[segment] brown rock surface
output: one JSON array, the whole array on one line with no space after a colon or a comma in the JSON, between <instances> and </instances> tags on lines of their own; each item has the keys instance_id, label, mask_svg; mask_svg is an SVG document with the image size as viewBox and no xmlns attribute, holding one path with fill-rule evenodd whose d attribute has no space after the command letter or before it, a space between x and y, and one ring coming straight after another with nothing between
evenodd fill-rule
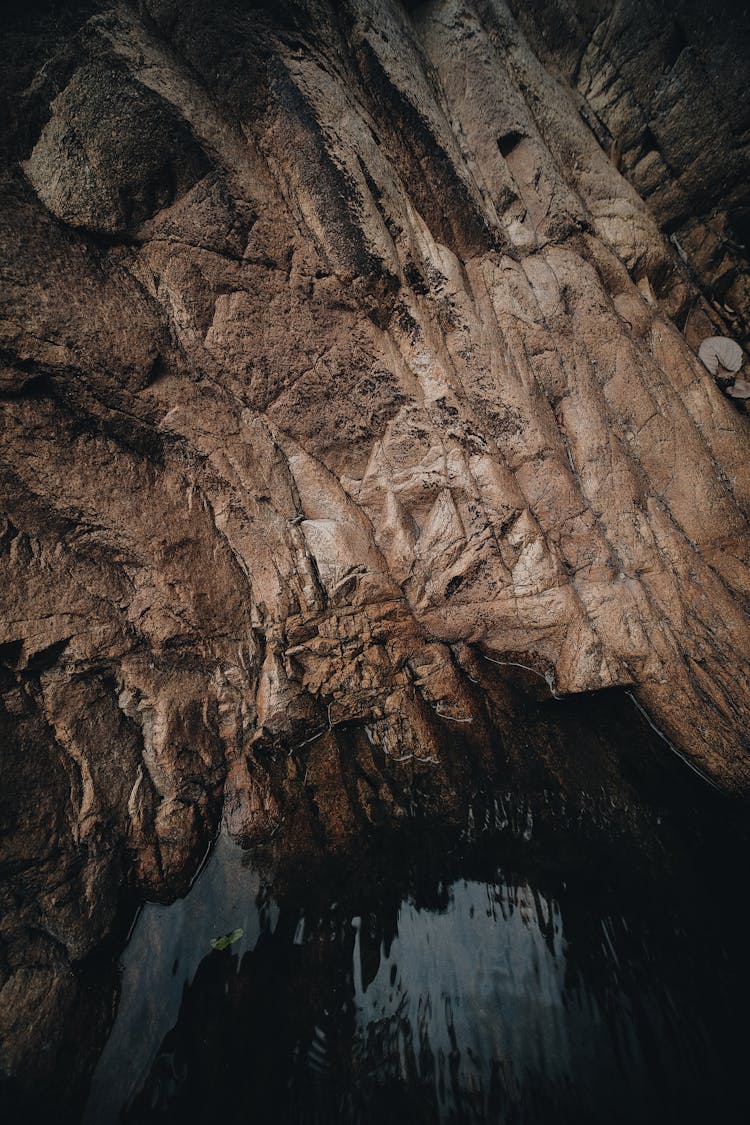
<instances>
[{"instance_id":1,"label":"brown rock surface","mask_svg":"<svg viewBox=\"0 0 750 1125\"><path fill-rule=\"evenodd\" d=\"M696 347L718 313L746 345L750 336L750 184L747 171L750 148L750 106L747 59L750 52L750 26L746 5L728 0L709 5L697 0L632 0L614 4L599 0L570 3L565 0L510 0L509 5L542 58L573 90L581 116L615 164L645 200L675 248L699 292L682 310L678 324Z\"/></svg>"},{"instance_id":2,"label":"brown rock surface","mask_svg":"<svg viewBox=\"0 0 750 1125\"><path fill-rule=\"evenodd\" d=\"M277 830L291 783L315 786L319 822L331 838L345 838L355 822L400 810L412 775L428 772L436 794L456 784L445 747L454 740L482 761L502 705L501 672L523 664L560 696L624 686L693 766L731 792L748 790L750 424L703 368L680 329L701 309L710 335L731 331L710 300L716 262L696 249L689 269L662 231L713 230L714 212L744 214L748 153L735 144L723 179L694 166L688 104L623 65L628 39L587 4L550 49L543 12L571 13L568 5L490 2L203 3L149 2L33 8L10 17L4 85L0 443L4 517L0 526L4 908L0 1011L6 1068L19 1070L44 1030L15 1042L20 997L90 950L110 926L123 878L163 895L184 887L224 808L232 832L253 837ZM659 117L674 144L668 172L640 152ZM719 138L747 127L732 97L725 112L711 102ZM406 779L391 787L385 776L401 762ZM349 770L346 748L354 745L360 771Z\"/></svg>"}]
</instances>

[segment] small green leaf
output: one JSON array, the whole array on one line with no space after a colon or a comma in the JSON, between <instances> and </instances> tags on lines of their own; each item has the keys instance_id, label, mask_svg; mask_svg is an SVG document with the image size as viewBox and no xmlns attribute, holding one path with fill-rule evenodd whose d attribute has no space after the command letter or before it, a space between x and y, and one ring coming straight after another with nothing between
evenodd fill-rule
<instances>
[{"instance_id":1,"label":"small green leaf","mask_svg":"<svg viewBox=\"0 0 750 1125\"><path fill-rule=\"evenodd\" d=\"M244 932L242 928L237 928L232 931L220 937L212 939L210 944L213 949L220 951L227 949L232 944L241 938Z\"/></svg>"}]
</instances>

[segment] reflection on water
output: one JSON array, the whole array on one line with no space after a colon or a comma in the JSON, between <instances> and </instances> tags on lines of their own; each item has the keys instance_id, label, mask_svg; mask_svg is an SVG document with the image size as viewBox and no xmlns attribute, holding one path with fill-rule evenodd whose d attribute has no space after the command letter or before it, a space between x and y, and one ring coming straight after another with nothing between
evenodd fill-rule
<instances>
[{"instance_id":1,"label":"reflection on water","mask_svg":"<svg viewBox=\"0 0 750 1125\"><path fill-rule=\"evenodd\" d=\"M189 986L202 959L211 951L210 940L240 927L244 934L231 946L233 954L240 956L254 947L263 926L274 918L264 917L255 900L259 891L259 877L242 866L242 852L223 835L218 840L210 863L197 879L189 895L169 906L151 903L143 907L122 960L123 974L118 1016L94 1076L85 1121L91 1125L114 1119L147 1077L159 1044L178 1019L184 989Z\"/></svg>"},{"instance_id":2,"label":"reflection on water","mask_svg":"<svg viewBox=\"0 0 750 1125\"><path fill-rule=\"evenodd\" d=\"M481 1106L499 1082L518 1090L523 1075L535 1074L551 1085L561 1084L571 1071L579 1020L575 996L566 1006L565 989L566 945L559 908L526 884L516 887L462 880L451 886L445 911L421 910L408 901L399 910L396 939L382 956L375 978L365 987L360 973L359 924L354 954L357 1021L356 1046L363 1059L375 1060L392 1081L411 1070L419 1082L434 1086L429 1095L441 1117L451 1119L467 1098Z\"/></svg>"},{"instance_id":3,"label":"reflection on water","mask_svg":"<svg viewBox=\"0 0 750 1125\"><path fill-rule=\"evenodd\" d=\"M522 813L518 830L449 836L424 829L384 844L358 868L318 870L314 878L275 885L261 878L246 855L223 836L188 897L170 907L146 905L125 952L118 1015L94 1076L85 1121L93 1123L186 1121L330 1123L409 1122L665 1122L750 1120L743 1079L746 1036L745 897L700 841L674 864L666 836L644 852L632 843L575 838L569 823L538 824ZM243 936L224 951L211 950L211 939L240 927Z\"/></svg>"}]
</instances>

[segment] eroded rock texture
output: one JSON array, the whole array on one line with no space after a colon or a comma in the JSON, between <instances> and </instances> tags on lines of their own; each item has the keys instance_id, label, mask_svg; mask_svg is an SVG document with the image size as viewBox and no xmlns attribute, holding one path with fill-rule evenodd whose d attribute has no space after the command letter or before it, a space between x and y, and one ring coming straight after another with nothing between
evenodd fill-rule
<instances>
[{"instance_id":1,"label":"eroded rock texture","mask_svg":"<svg viewBox=\"0 0 750 1125\"><path fill-rule=\"evenodd\" d=\"M449 744L482 762L503 711L502 673L522 664L559 695L626 686L684 756L722 788L743 792L750 781L748 750L748 418L723 396L692 350L702 335L741 334L746 318L747 115L741 37L722 37L723 51L707 83L697 6L550 2L315 0L272 4L152 1L25 7L11 18L4 50L0 469L4 512L1 535L4 954L0 965L6 1069L21 1069L50 1006L73 1003L59 972L93 948L111 924L122 879L164 894L184 884L224 810L231 831L254 838L282 828L283 798L294 784L331 838L345 838L355 823L402 812L413 777L428 777L436 802L450 789Z\"/></svg>"},{"instance_id":2,"label":"eroded rock texture","mask_svg":"<svg viewBox=\"0 0 750 1125\"><path fill-rule=\"evenodd\" d=\"M748 248L750 244L750 193L747 170L750 127L747 56L750 49L750 22L746 5L728 0L708 6L695 0L630 0L624 3L569 3L564 0L511 1L510 6L542 58L572 88L581 114L611 158L646 201L712 309L746 345L750 336ZM693 345L708 334L707 309L699 299L683 307L678 322Z\"/></svg>"}]
</instances>

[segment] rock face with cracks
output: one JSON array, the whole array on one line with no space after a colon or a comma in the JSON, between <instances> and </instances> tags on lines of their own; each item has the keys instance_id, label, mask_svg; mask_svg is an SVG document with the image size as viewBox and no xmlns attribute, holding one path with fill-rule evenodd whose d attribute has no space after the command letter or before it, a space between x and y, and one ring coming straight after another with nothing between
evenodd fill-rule
<instances>
[{"instance_id":1,"label":"rock face with cracks","mask_svg":"<svg viewBox=\"0 0 750 1125\"><path fill-rule=\"evenodd\" d=\"M184 886L221 816L244 839L284 829L283 797L293 781L313 790L316 816L331 840L345 839L355 823L400 813L413 776L429 773L437 802L449 788L448 743L482 758L502 721L503 674L522 665L530 682L559 696L624 686L683 757L718 786L740 794L748 789L750 424L694 355L704 335L746 336L747 99L717 95L749 54L733 39L708 83L693 6L554 2L314 0L273 4L148 1L28 7L9 17L4 88L0 409L0 630L3 915L0 1008L5 1070L20 1069L54 1005L72 1004L60 971L95 947L111 924L122 880L164 895ZM719 171L691 114L700 90L709 90L714 149L728 152Z\"/></svg>"}]
</instances>

